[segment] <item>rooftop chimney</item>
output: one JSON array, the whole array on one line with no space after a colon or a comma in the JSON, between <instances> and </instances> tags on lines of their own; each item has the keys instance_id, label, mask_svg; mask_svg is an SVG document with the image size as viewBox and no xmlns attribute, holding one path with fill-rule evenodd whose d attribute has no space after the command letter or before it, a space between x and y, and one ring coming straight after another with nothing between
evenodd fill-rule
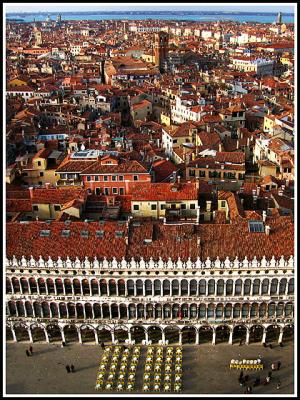
<instances>
[{"instance_id":1,"label":"rooftop chimney","mask_svg":"<svg viewBox=\"0 0 300 400\"><path fill-rule=\"evenodd\" d=\"M33 194L34 188L33 187L29 187L30 200L31 199L33 198Z\"/></svg>"},{"instance_id":2,"label":"rooftop chimney","mask_svg":"<svg viewBox=\"0 0 300 400\"><path fill-rule=\"evenodd\" d=\"M270 230L271 230L270 226L266 225L265 227L265 231L266 235L270 235Z\"/></svg>"},{"instance_id":3,"label":"rooftop chimney","mask_svg":"<svg viewBox=\"0 0 300 400\"><path fill-rule=\"evenodd\" d=\"M263 214L263 222L266 222L267 213L264 209Z\"/></svg>"},{"instance_id":4,"label":"rooftop chimney","mask_svg":"<svg viewBox=\"0 0 300 400\"><path fill-rule=\"evenodd\" d=\"M45 183L45 187L46 189L50 189L50 183Z\"/></svg>"},{"instance_id":5,"label":"rooftop chimney","mask_svg":"<svg viewBox=\"0 0 300 400\"><path fill-rule=\"evenodd\" d=\"M219 152L222 152L222 143L219 143Z\"/></svg>"},{"instance_id":6,"label":"rooftop chimney","mask_svg":"<svg viewBox=\"0 0 300 400\"><path fill-rule=\"evenodd\" d=\"M236 149L239 149L239 140L237 140Z\"/></svg>"}]
</instances>

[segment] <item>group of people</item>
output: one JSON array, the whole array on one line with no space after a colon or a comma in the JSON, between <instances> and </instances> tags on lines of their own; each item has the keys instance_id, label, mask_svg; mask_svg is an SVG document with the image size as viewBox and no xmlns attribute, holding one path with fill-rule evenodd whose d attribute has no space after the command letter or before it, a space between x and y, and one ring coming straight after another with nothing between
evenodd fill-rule
<instances>
[{"instance_id":1,"label":"group of people","mask_svg":"<svg viewBox=\"0 0 300 400\"><path fill-rule=\"evenodd\" d=\"M252 392L252 386L248 385L249 377L248 375L244 375L243 371L241 371L238 379L239 381L240 386L246 386L246 388L244 393L247 394L251 394ZM257 377L254 382L253 387L259 386L261 383L265 385L269 383L271 383L270 382L272 378L272 373L273 372L269 371L267 377L261 382L260 376ZM281 362L279 361L276 363L272 363L271 367L272 371L277 371L279 370L281 366ZM279 379L277 383L276 389L279 390L281 386L281 382Z\"/></svg>"},{"instance_id":2,"label":"group of people","mask_svg":"<svg viewBox=\"0 0 300 400\"><path fill-rule=\"evenodd\" d=\"M34 355L33 354L33 347L31 346L30 345L29 349L26 350L26 353L27 357Z\"/></svg>"},{"instance_id":3,"label":"group of people","mask_svg":"<svg viewBox=\"0 0 300 400\"><path fill-rule=\"evenodd\" d=\"M65 367L68 373L72 372L73 374L75 372L75 368L73 364L71 366L67 365L65 366L67 367Z\"/></svg>"}]
</instances>

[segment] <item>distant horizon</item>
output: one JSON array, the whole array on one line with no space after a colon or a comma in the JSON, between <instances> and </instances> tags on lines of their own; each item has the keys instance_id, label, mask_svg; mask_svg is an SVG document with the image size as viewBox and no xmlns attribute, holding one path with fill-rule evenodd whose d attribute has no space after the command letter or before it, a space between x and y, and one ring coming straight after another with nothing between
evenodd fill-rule
<instances>
[{"instance_id":1,"label":"distant horizon","mask_svg":"<svg viewBox=\"0 0 300 400\"><path fill-rule=\"evenodd\" d=\"M50 13L87 13L100 12L104 13L125 12L189 12L199 12L242 13L251 13L255 14L259 13L276 14L281 11L283 15L289 14L294 15L296 3L278 4L269 4L263 3L259 4L247 3L243 5L225 5L217 3L213 5L205 3L198 6L194 4L189 3L182 5L174 5L166 3L148 3L141 5L141 3L128 3L127 5L115 3L104 3L92 4L88 3L84 5L75 5L71 11L70 8L70 4L62 3L45 4L41 3L17 3L13 4L9 3L4 3L4 7L6 14L33 14Z\"/></svg>"}]
</instances>

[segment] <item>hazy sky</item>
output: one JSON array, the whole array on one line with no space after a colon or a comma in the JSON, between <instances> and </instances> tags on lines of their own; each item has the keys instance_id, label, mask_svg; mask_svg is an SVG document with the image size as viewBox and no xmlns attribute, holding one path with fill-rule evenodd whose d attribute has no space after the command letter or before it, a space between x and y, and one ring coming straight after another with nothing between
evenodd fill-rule
<instances>
[{"instance_id":1,"label":"hazy sky","mask_svg":"<svg viewBox=\"0 0 300 400\"><path fill-rule=\"evenodd\" d=\"M82 4L58 3L44 3L4 3L5 5L6 12L44 12L67 11L114 11L118 10L122 11L147 10L182 10L223 11L244 11L253 12L257 11L264 12L276 12L280 11L285 12L294 12L294 7L296 3L271 4L261 3L245 3L242 5L224 5L224 3L214 3L214 5L204 3L198 6L197 3L184 3L184 5L174 5L161 2L160 4L150 3L136 3L136 4L128 2L127 4L121 3L87 3L83 5Z\"/></svg>"}]
</instances>

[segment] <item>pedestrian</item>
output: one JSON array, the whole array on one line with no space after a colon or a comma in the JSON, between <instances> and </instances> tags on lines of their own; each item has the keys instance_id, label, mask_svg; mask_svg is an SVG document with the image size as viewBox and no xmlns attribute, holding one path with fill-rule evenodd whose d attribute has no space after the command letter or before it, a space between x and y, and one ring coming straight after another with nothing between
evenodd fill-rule
<instances>
[{"instance_id":1,"label":"pedestrian","mask_svg":"<svg viewBox=\"0 0 300 400\"><path fill-rule=\"evenodd\" d=\"M239 379L242 379L243 377L243 371L241 371L239 377Z\"/></svg>"},{"instance_id":2,"label":"pedestrian","mask_svg":"<svg viewBox=\"0 0 300 400\"><path fill-rule=\"evenodd\" d=\"M72 364L70 368L71 368L72 373L76 372L75 371L74 365Z\"/></svg>"},{"instance_id":3,"label":"pedestrian","mask_svg":"<svg viewBox=\"0 0 300 400\"><path fill-rule=\"evenodd\" d=\"M275 371L276 369L275 365L273 362L271 366L272 371Z\"/></svg>"},{"instance_id":4,"label":"pedestrian","mask_svg":"<svg viewBox=\"0 0 300 400\"><path fill-rule=\"evenodd\" d=\"M29 358L30 354L30 353L27 349L26 351L26 354Z\"/></svg>"},{"instance_id":5,"label":"pedestrian","mask_svg":"<svg viewBox=\"0 0 300 400\"><path fill-rule=\"evenodd\" d=\"M282 382L278 381L276 388L278 391L280 389L281 383Z\"/></svg>"},{"instance_id":6,"label":"pedestrian","mask_svg":"<svg viewBox=\"0 0 300 400\"><path fill-rule=\"evenodd\" d=\"M70 366L69 365L65 365L67 366L65 367L68 373L70 373Z\"/></svg>"},{"instance_id":7,"label":"pedestrian","mask_svg":"<svg viewBox=\"0 0 300 400\"><path fill-rule=\"evenodd\" d=\"M248 386L248 393L250 393L251 395L252 391L252 387L250 386Z\"/></svg>"},{"instance_id":8,"label":"pedestrian","mask_svg":"<svg viewBox=\"0 0 300 400\"><path fill-rule=\"evenodd\" d=\"M243 341L244 340L240 339L239 346L242 346Z\"/></svg>"},{"instance_id":9,"label":"pedestrian","mask_svg":"<svg viewBox=\"0 0 300 400\"><path fill-rule=\"evenodd\" d=\"M279 370L281 365L281 363L282 362L278 361L277 366L277 370Z\"/></svg>"},{"instance_id":10,"label":"pedestrian","mask_svg":"<svg viewBox=\"0 0 300 400\"><path fill-rule=\"evenodd\" d=\"M33 352L33 348L34 347L30 346L29 350L32 356Z\"/></svg>"},{"instance_id":11,"label":"pedestrian","mask_svg":"<svg viewBox=\"0 0 300 400\"><path fill-rule=\"evenodd\" d=\"M267 384L270 382L271 378L270 376L267 376L266 379Z\"/></svg>"}]
</instances>

